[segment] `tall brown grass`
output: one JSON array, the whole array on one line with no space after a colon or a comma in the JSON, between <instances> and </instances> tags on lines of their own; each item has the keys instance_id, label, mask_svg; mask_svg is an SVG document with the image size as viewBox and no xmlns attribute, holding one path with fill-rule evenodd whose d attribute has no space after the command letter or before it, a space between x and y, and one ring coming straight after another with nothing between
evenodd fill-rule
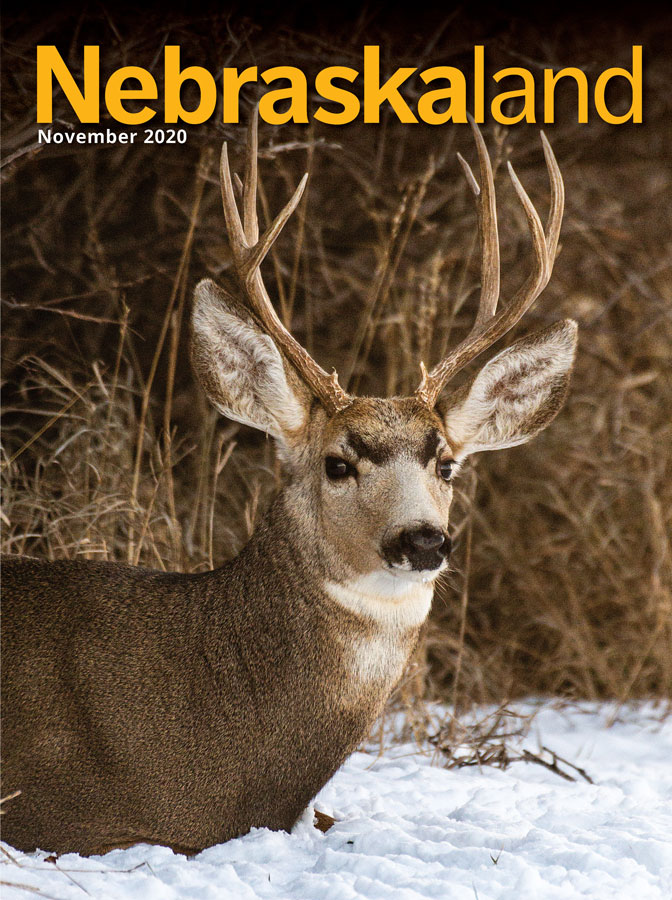
<instances>
[{"instance_id":1,"label":"tall brown grass","mask_svg":"<svg viewBox=\"0 0 672 900\"><path fill-rule=\"evenodd\" d=\"M240 162L244 129L210 124L190 130L187 146L36 147L34 119L34 45L71 39L68 20L55 15L41 29L17 18L4 29L12 71L5 70L3 201L4 309L3 549L10 553L122 560L158 568L194 571L218 565L242 548L277 484L272 449L262 435L217 417L198 393L187 364L186 337L191 291L199 277L229 278L229 259L214 163L222 136L231 140L233 157ZM405 683L405 698L425 694L463 704L540 693L592 698L672 695L672 471L672 319L670 180L664 125L669 114L662 48L670 34L652 25L645 35L647 99L645 126L576 126L569 96L548 131L567 183L568 206L553 280L525 322L527 331L568 315L580 321L580 350L568 406L546 432L528 446L481 456L463 475L455 504L455 568L438 591L424 644ZM468 127L402 126L387 115L380 126L264 128L260 138L263 215L279 210L304 169L311 173L306 198L264 267L282 316L326 368L334 364L361 394L409 392L418 382L418 359L433 359L471 323L479 280L475 211L454 154L475 157ZM203 20L121 14L110 23L96 12L82 15L78 41L105 45L105 66L150 65L164 33L183 47L183 59L207 66L294 63L309 71L340 60L356 65L364 42L382 42L393 65L467 64L469 46L487 38L489 58L497 68L532 50L537 66L571 62L593 71L627 60L630 33L616 29L597 51L588 31L568 23L550 34L516 22L497 21L488 31L462 11L433 33L388 33L376 18L353 33L281 27L271 34L253 20L223 14ZM510 158L539 208L545 210L549 191L536 127L485 129L497 169L505 299L524 277L530 254L525 224L501 163ZM58 99L60 128L72 123L72 112Z\"/></svg>"}]
</instances>

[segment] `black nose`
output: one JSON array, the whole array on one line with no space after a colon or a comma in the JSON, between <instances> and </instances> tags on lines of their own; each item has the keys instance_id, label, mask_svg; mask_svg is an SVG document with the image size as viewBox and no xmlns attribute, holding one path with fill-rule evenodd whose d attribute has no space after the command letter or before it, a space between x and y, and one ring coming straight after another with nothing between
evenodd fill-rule
<instances>
[{"instance_id":1,"label":"black nose","mask_svg":"<svg viewBox=\"0 0 672 900\"><path fill-rule=\"evenodd\" d=\"M402 532L402 544L412 551L416 551L437 550L445 544L445 537L442 531L428 527L422 527Z\"/></svg>"},{"instance_id":2,"label":"black nose","mask_svg":"<svg viewBox=\"0 0 672 900\"><path fill-rule=\"evenodd\" d=\"M449 556L451 549L451 541L441 530L429 525L425 525L403 530L384 547L386 559L394 565L402 565L406 562L410 563L412 569L418 571L429 571L439 568L445 559Z\"/></svg>"}]
</instances>

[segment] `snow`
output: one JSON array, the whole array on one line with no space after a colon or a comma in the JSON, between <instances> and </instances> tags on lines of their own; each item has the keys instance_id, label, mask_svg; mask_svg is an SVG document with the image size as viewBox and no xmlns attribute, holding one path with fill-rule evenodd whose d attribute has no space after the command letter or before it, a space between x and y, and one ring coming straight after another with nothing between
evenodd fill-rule
<instances>
[{"instance_id":1,"label":"snow","mask_svg":"<svg viewBox=\"0 0 672 900\"><path fill-rule=\"evenodd\" d=\"M445 769L445 758L432 747L386 740L382 756L375 749L354 754L315 800L315 808L334 816L337 822L324 834L313 827L310 810L289 834L260 830L187 858L162 847L143 845L87 859L71 853L48 862L46 853L24 854L2 844L2 899L48 897L57 900L86 897L155 900L296 900L384 900L547 900L575 898L662 900L672 899L672 719L650 703L617 709L611 705L585 704L564 707L547 702L536 707L529 703L515 707L521 714L536 713L527 736L507 738L507 747L518 755L524 747L538 755L543 744L565 761L559 767L577 779L570 781L536 763L517 761L504 770L488 766ZM570 766L582 768L595 783L591 784Z\"/></svg>"}]
</instances>

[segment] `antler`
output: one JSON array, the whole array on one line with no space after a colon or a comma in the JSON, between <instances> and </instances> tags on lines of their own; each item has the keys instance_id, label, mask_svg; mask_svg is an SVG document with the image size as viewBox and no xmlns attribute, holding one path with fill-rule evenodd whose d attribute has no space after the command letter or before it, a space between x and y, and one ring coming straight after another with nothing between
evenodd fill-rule
<instances>
[{"instance_id":1,"label":"antler","mask_svg":"<svg viewBox=\"0 0 672 900\"><path fill-rule=\"evenodd\" d=\"M256 108L249 123L243 196L243 219L242 223L235 198L228 157L227 143L223 143L220 168L220 181L225 219L236 272L246 291L251 307L268 335L273 339L326 410L330 416L348 406L351 400L339 384L336 371L330 376L314 360L282 324L271 302L262 280L260 266L290 216L300 201L308 176L304 175L290 200L260 239L256 206L257 190L258 114Z\"/></svg>"},{"instance_id":2,"label":"antler","mask_svg":"<svg viewBox=\"0 0 672 900\"><path fill-rule=\"evenodd\" d=\"M493 344L517 323L546 286L550 278L557 250L564 205L564 185L558 165L550 145L542 131L541 138L551 186L551 205L545 232L537 212L515 173L511 164L507 163L510 177L526 215L533 242L535 261L533 271L506 307L496 312L500 289L499 266L499 251L494 184L489 156L481 133L473 118L469 116L477 147L481 181L480 188L469 166L458 153L458 157L473 192L477 198L481 257L481 293L476 321L466 338L429 372L421 361L422 382L414 394L431 409L447 381L473 359Z\"/></svg>"}]
</instances>

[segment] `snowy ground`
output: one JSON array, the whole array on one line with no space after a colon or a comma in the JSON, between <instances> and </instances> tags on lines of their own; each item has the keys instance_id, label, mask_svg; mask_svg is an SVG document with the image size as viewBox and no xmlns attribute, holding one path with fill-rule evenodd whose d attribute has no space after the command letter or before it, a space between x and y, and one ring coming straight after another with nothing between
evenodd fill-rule
<instances>
[{"instance_id":1,"label":"snowy ground","mask_svg":"<svg viewBox=\"0 0 672 900\"><path fill-rule=\"evenodd\" d=\"M4 844L1 898L135 898L144 900L224 898L234 900L351 900L355 898L465 900L535 900L579 898L661 900L672 899L672 716L660 722L662 712L649 705L620 710L612 727L605 727L615 708L585 704L570 708L541 707L522 746L536 753L542 744L586 772L595 782L569 781L535 763L517 762L504 771L490 767L446 769L435 753L420 753L414 744L392 745L383 755L356 753L320 794L314 806L338 819L326 835L302 820L290 835L261 829L188 859L163 848L144 845L87 859L71 854L46 862L44 852L25 856ZM506 744L515 751L514 738Z\"/></svg>"}]
</instances>

